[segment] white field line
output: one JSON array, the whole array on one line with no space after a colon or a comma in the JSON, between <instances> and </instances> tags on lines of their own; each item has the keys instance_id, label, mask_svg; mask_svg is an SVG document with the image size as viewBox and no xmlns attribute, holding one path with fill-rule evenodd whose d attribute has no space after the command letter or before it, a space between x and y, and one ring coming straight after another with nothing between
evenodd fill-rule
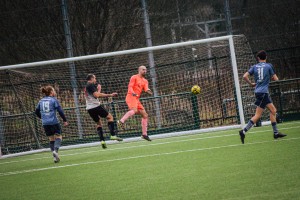
<instances>
[{"instance_id":1,"label":"white field line","mask_svg":"<svg viewBox=\"0 0 300 200\"><path fill-rule=\"evenodd\" d=\"M292 138L279 140L264 141L251 143L241 144L236 144L230 145L220 146L205 148L191 149L187 150L177 151L162 153L144 155L138 156L134 156L119 158L116 159L102 160L90 162L87 162L72 164L57 166L42 168L31 169L27 170L15 171L0 173L0 176L5 176L21 174L42 171L46 171L51 169L55 169L71 167L85 165L96 164L101 163L105 163L119 161L135 159L151 157L155 157L168 155L172 155L181 153L185 153L199 151L212 150L226 148L241 146L245 146L252 145L268 143L275 142L281 142L285 141L285 142L293 140L297 140L300 139L300 137L296 138Z\"/></svg>"},{"instance_id":2,"label":"white field line","mask_svg":"<svg viewBox=\"0 0 300 200\"><path fill-rule=\"evenodd\" d=\"M151 137L156 140L158 139L162 139L176 137L189 137L189 135L195 135L202 134L200 135L209 134L219 134L223 132L240 128L240 125L233 125L229 126L226 126L211 128L200 129L196 130L186 131L167 133L163 134L153 135ZM9 158L14 157L28 155L33 154L37 154L39 158L41 156L36 153L47 152L51 151L50 150L50 149L42 148L44 149L39 149L28 151L0 156L0 160ZM62 146L60 150L66 150L84 148L84 147L97 148L99 147L99 142L94 142L92 143L88 143L73 145ZM122 143L129 143L143 140L139 137L131 137L133 138L128 138L124 139ZM292 122L284 123L283 126L285 126L291 124L295 125L300 123L300 121L298 122ZM116 141L112 141L108 140L106 144L114 144L119 143ZM270 121L265 121L267 122L262 122L262 126L270 125Z\"/></svg>"},{"instance_id":3,"label":"white field line","mask_svg":"<svg viewBox=\"0 0 300 200\"><path fill-rule=\"evenodd\" d=\"M166 142L154 143L132 146L116 148L103 150L103 149L96 150L92 151L88 151L75 153L64 154L60 154L60 157L74 156L76 155L87 154L96 153L102 151L104 152L109 151L122 150L129 149L146 147L151 146L162 145L175 143L192 141L199 140L209 139L226 137L237 136L239 135L237 134L229 134L227 135L217 135L208 137L204 137L188 139L173 141ZM53 157L50 156L45 156L43 157L28 159L13 161L1 162L0 165L4 164L17 163L22 162L39 160L44 159L48 159ZM300 128L300 126L296 126L294 127L280 128L280 130L284 130L291 129ZM251 131L247 134L261 133L259 132L266 132L266 130L262 130L260 131ZM196 135L188 135L186 136L179 136L180 138L185 137L189 137L194 136ZM199 136L203 136L203 134L199 134ZM211 133L204 133L207 134L213 134ZM213 132L216 133L221 133L219 132Z\"/></svg>"},{"instance_id":4,"label":"white field line","mask_svg":"<svg viewBox=\"0 0 300 200\"><path fill-rule=\"evenodd\" d=\"M142 147L146 147L160 145L169 144L174 143L191 141L195 140L199 140L215 138L222 137L233 136L237 136L237 134L231 134L227 135L215 136L207 137L197 138L181 140L165 142L155 143L151 143L140 145L124 147L109 149L104 149L106 150L101 149L92 151L89 151L74 153L65 154L61 155L60 153L60 157L71 156L85 154L96 153L101 151L105 152L109 151L122 150L136 148ZM44 157L36 158L20 160L15 161L11 161L0 163L0 165L3 164L16 163L21 162L38 160L43 159L47 159L52 158L51 156L48 156Z\"/></svg>"},{"instance_id":5,"label":"white field line","mask_svg":"<svg viewBox=\"0 0 300 200\"><path fill-rule=\"evenodd\" d=\"M200 129L187 131L172 132L170 133L151 135L152 139L161 139L178 136L187 135L191 135L207 133L220 131L225 130L230 130L240 128L240 125L230 125L228 126L216 127ZM7 158L20 156L34 154L34 153L38 153L50 151L48 148L42 148L44 149L39 149L28 151L10 154L1 156L0 159L5 159ZM92 147L99 146L99 142L93 142L91 143L87 143L71 145L63 146L60 148L61 150L76 149L86 147ZM137 141L141 141L144 140L139 137L132 137L124 139L122 143L128 143ZM108 139L107 144L115 144L120 142L109 140ZM263 122L262 125L266 124L268 122Z\"/></svg>"}]
</instances>

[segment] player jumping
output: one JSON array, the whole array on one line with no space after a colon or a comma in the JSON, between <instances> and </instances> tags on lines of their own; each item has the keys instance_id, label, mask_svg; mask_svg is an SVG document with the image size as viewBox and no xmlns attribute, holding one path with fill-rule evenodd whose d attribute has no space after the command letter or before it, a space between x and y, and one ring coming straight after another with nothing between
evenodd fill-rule
<instances>
[{"instance_id":1,"label":"player jumping","mask_svg":"<svg viewBox=\"0 0 300 200\"><path fill-rule=\"evenodd\" d=\"M128 106L129 110L118 122L118 123L124 130L124 124L127 119L135 114L138 114L142 116L141 125L142 123L142 134L141 138L147 140L147 141L151 141L151 140L147 134L148 119L148 115L144 108L139 99L143 90L147 93L151 95L152 95L152 91L148 88L148 82L145 78L145 76L147 72L147 70L145 66L140 66L138 69L138 74L134 75L130 78L130 81L128 86L128 90L126 98L126 102Z\"/></svg>"},{"instance_id":2,"label":"player jumping","mask_svg":"<svg viewBox=\"0 0 300 200\"><path fill-rule=\"evenodd\" d=\"M103 149L107 148L104 137L103 132L102 126L100 118L106 118L108 122L108 126L111 134L110 139L113 140L122 141L123 139L119 137L116 136L114 126L114 120L112 115L101 105L100 106L100 102L98 98L109 97L113 97L117 96L117 93L113 93L109 94L101 93L101 85L97 83L96 76L93 74L88 74L86 80L87 80L87 84L85 88L86 109L91 117L97 124L97 132L100 138L100 141Z\"/></svg>"}]
</instances>

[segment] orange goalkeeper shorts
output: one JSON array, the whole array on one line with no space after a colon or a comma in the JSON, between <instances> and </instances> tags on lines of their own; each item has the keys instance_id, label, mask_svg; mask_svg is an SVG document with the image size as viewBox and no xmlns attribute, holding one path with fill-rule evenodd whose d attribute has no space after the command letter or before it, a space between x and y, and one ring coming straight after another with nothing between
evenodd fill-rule
<instances>
[{"instance_id":1,"label":"orange goalkeeper shorts","mask_svg":"<svg viewBox=\"0 0 300 200\"><path fill-rule=\"evenodd\" d=\"M129 94L126 97L126 102L128 106L128 107L130 110L134 108L136 108L138 110L144 110L144 108L140 101L139 102L139 98L135 96L133 96Z\"/></svg>"}]
</instances>

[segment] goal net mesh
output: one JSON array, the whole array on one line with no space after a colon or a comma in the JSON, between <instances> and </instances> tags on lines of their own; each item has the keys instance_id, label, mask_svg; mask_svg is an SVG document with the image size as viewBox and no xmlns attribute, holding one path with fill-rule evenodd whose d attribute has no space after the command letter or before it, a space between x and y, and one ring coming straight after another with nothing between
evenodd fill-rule
<instances>
[{"instance_id":1,"label":"goal net mesh","mask_svg":"<svg viewBox=\"0 0 300 200\"><path fill-rule=\"evenodd\" d=\"M151 67L148 63L149 52L145 51L137 53L105 57L37 66L31 66L6 70L0 70L0 141L3 154L15 153L48 147L48 139L45 134L40 120L35 116L34 111L39 100L43 97L39 87L46 85L52 85L56 89L57 97L63 108L69 123L68 127L63 127L63 145L79 144L99 141L94 121L90 117L85 109L84 88L86 84L86 76L90 73L95 74L102 87L102 93L118 92L118 96L113 98L100 98L101 103L114 117L115 122L123 116L128 110L125 100L130 77L137 73L137 69L140 65L144 65L148 68L146 77L149 82L149 88L156 92L157 96L150 96L145 93L141 96L141 101L149 115L148 135L152 135L230 125L240 124L235 85L228 40L215 41L172 48L165 48L152 51L155 65ZM233 36L245 118L245 121L254 113L254 101L253 88L248 87L242 80L242 76L255 61L248 43L244 36ZM126 121L126 130L116 129L120 137L127 138L141 135L141 116L135 116ZM198 95L194 95L189 91L193 85L199 85L202 92ZM102 119L104 133L109 134L106 120Z\"/></svg>"}]
</instances>

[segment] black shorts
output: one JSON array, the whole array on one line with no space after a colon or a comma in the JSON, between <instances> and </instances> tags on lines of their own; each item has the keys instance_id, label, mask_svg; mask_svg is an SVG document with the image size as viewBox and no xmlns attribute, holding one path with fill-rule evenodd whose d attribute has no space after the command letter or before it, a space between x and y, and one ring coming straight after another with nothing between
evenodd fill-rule
<instances>
[{"instance_id":1,"label":"black shorts","mask_svg":"<svg viewBox=\"0 0 300 200\"><path fill-rule=\"evenodd\" d=\"M107 117L109 113L108 112L105 108L100 105L100 106L93 108L88 110L88 112L91 117L95 122L99 122L100 118L101 116L101 118L105 118Z\"/></svg>"},{"instance_id":2,"label":"black shorts","mask_svg":"<svg viewBox=\"0 0 300 200\"><path fill-rule=\"evenodd\" d=\"M56 134L60 135L61 133L61 128L60 124L56 124L52 125L43 125L45 132L47 136L52 136Z\"/></svg>"},{"instance_id":3,"label":"black shorts","mask_svg":"<svg viewBox=\"0 0 300 200\"><path fill-rule=\"evenodd\" d=\"M272 103L272 102L271 98L268 93L255 93L256 98L255 105L261 107L263 109L265 109L268 104Z\"/></svg>"}]
</instances>

